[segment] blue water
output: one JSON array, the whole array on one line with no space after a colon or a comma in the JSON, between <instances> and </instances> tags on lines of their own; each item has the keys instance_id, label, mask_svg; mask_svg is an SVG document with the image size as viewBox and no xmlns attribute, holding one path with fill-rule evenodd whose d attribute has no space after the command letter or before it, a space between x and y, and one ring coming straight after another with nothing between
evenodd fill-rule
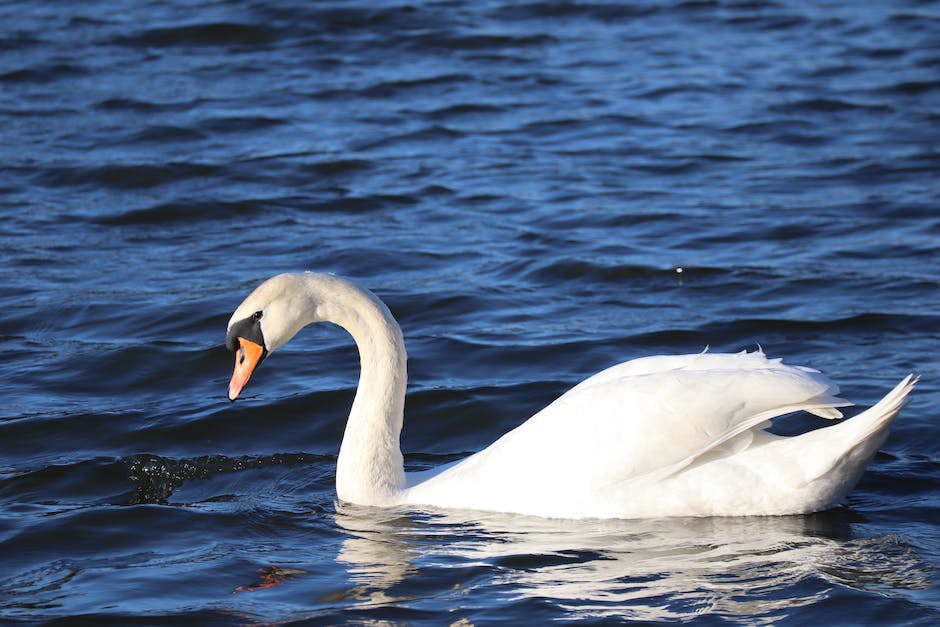
<instances>
[{"instance_id":1,"label":"blue water","mask_svg":"<svg viewBox=\"0 0 940 627\"><path fill-rule=\"evenodd\" d=\"M554 621L725 624L937 624L940 620L940 425L940 3L934 1L804 2L643 1L639 2L135 2L107 1L0 4L0 400L0 623L17 625L542 624ZM410 378L402 446L411 470L458 459L486 445L583 378L616 362L648 354L753 349L824 370L863 409L912 371L923 380L860 484L837 510L799 517L567 522L488 514L368 510L335 504L334 464L358 372L355 347L338 328L309 329L263 364L238 404L224 399L233 360L223 346L228 315L254 285L274 273L311 269L354 276L387 302L406 333ZM784 429L816 426L797 416Z\"/></svg>"}]
</instances>

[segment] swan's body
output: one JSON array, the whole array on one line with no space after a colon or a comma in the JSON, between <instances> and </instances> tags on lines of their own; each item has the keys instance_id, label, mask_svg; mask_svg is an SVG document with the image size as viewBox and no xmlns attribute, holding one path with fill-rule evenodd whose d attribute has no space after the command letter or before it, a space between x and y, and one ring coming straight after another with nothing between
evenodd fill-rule
<instances>
[{"instance_id":1,"label":"swan's body","mask_svg":"<svg viewBox=\"0 0 940 627\"><path fill-rule=\"evenodd\" d=\"M855 484L881 443L915 381L909 376L875 406L849 420L794 437L775 436L764 430L770 418L797 411L808 411L828 419L842 417L836 408L851 404L837 397L838 388L815 369L788 366L757 353L646 357L614 366L583 381L543 410L478 453L439 469L405 474L399 444L406 388L406 354L400 329L385 305L370 292L332 274L282 274L263 283L240 305L229 322L228 346L236 352L236 366L228 396L234 401L259 361L309 323L327 321L343 326L353 337L360 351L361 375L337 462L336 485L340 500L374 506L413 505L500 511L563 518L799 514L835 507Z\"/></svg>"}]
</instances>

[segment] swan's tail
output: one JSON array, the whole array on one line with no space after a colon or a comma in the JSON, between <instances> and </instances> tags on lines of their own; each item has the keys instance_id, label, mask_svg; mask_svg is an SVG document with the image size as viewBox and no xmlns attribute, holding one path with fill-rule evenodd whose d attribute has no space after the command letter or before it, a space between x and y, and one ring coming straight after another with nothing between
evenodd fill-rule
<instances>
[{"instance_id":1,"label":"swan's tail","mask_svg":"<svg viewBox=\"0 0 940 627\"><path fill-rule=\"evenodd\" d=\"M907 397L920 378L910 374L876 404L867 410L832 427L816 430L821 437L825 431L833 437L826 438L827 446L837 446L839 452L835 454L816 456L821 463L809 472L807 478L814 479L836 472L843 476L853 485L861 475L868 463L886 439L891 425L901 409L906 403Z\"/></svg>"},{"instance_id":2,"label":"swan's tail","mask_svg":"<svg viewBox=\"0 0 940 627\"><path fill-rule=\"evenodd\" d=\"M875 405L861 414L852 418L851 422L858 422L857 429L859 435L855 441L858 444L873 439L880 434L886 437L888 429L893 421L907 401L908 394L912 391L919 380L919 376L910 374L880 401ZM883 436L876 446L880 446L884 438Z\"/></svg>"}]
</instances>

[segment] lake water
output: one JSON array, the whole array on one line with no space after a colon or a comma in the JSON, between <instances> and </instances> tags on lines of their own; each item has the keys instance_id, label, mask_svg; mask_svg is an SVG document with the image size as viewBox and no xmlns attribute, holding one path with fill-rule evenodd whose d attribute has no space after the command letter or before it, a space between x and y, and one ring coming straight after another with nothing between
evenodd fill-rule
<instances>
[{"instance_id":1,"label":"lake water","mask_svg":"<svg viewBox=\"0 0 940 627\"><path fill-rule=\"evenodd\" d=\"M92 2L5 2L0 7L0 337L0 623L17 625L544 624L555 621L726 624L938 624L940 539L940 27L940 3L933 1L812 2L685 1L595 2ZM335 458L359 371L355 347L338 328L310 328L265 363L237 404L225 400L232 359L223 346L227 317L253 286L275 272L325 270L357 278L385 300L402 325L411 359L403 445L409 469L453 461L482 448L583 378L613 363L649 354L753 349L824 370L863 409L912 371L924 378L858 487L833 511L797 517L568 522L469 512L378 511L335 504ZM794 416L783 429L815 426Z\"/></svg>"}]
</instances>

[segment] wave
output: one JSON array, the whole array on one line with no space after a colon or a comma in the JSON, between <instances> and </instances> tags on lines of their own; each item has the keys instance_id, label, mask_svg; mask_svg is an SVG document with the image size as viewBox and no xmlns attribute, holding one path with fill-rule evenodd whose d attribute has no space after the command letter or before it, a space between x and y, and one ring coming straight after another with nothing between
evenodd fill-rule
<instances>
[{"instance_id":1,"label":"wave","mask_svg":"<svg viewBox=\"0 0 940 627\"><path fill-rule=\"evenodd\" d=\"M65 62L50 64L41 64L0 73L0 83L34 83L41 84L54 82L59 80L87 75L90 71L82 66Z\"/></svg>"},{"instance_id":2,"label":"wave","mask_svg":"<svg viewBox=\"0 0 940 627\"><path fill-rule=\"evenodd\" d=\"M122 35L114 38L113 43L118 45L163 47L168 46L252 46L265 45L275 41L278 35L276 31L264 26L234 22L212 22L151 28L128 35Z\"/></svg>"},{"instance_id":3,"label":"wave","mask_svg":"<svg viewBox=\"0 0 940 627\"><path fill-rule=\"evenodd\" d=\"M188 459L173 459L157 455L142 453L120 460L120 464L126 468L127 478L134 486L133 493L128 500L128 504L154 503L166 504L175 490L187 482L201 480L222 474L242 472L247 470L281 466L288 467L317 465L326 463L335 466L336 456L321 455L306 453L279 453L268 455L248 455L236 457L221 455L209 455Z\"/></svg>"},{"instance_id":4,"label":"wave","mask_svg":"<svg viewBox=\"0 0 940 627\"><path fill-rule=\"evenodd\" d=\"M116 189L144 189L177 182L184 179L216 176L223 168L209 164L186 162L171 162L156 164L115 164L87 167L78 166L47 169L41 174L40 179L44 184L52 186L98 186Z\"/></svg>"},{"instance_id":5,"label":"wave","mask_svg":"<svg viewBox=\"0 0 940 627\"><path fill-rule=\"evenodd\" d=\"M125 210L103 215L97 215L90 220L101 225L121 226L169 224L176 222L191 223L195 220L200 221L220 221L233 218L254 216L265 212L266 206L264 200L252 201L197 201L193 200L163 203L149 207Z\"/></svg>"}]
</instances>

